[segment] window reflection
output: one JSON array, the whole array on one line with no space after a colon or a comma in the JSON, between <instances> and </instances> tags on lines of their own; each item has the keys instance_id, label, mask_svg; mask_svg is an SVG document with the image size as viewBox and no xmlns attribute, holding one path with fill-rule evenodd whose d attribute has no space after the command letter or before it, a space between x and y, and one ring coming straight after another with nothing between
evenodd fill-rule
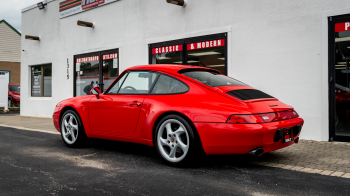
<instances>
[{"instance_id":1,"label":"window reflection","mask_svg":"<svg viewBox=\"0 0 350 196\"><path fill-rule=\"evenodd\" d=\"M350 54L350 31L343 31L339 32L335 32L335 76L336 85L335 83L336 105L336 135L343 136L350 136L350 88L349 90L350 84L349 72Z\"/></svg>"},{"instance_id":2,"label":"window reflection","mask_svg":"<svg viewBox=\"0 0 350 196\"><path fill-rule=\"evenodd\" d=\"M220 71L220 73L226 74L225 61L225 41L224 39L220 39L218 40L213 40L187 44L188 56L188 60L187 64L192 65L210 68L213 69Z\"/></svg>"},{"instance_id":3,"label":"window reflection","mask_svg":"<svg viewBox=\"0 0 350 196\"><path fill-rule=\"evenodd\" d=\"M90 95L90 92L93 87L98 86L99 76L99 56L94 56L92 57L80 58L76 59L76 96L89 95Z\"/></svg>"},{"instance_id":4,"label":"window reflection","mask_svg":"<svg viewBox=\"0 0 350 196\"><path fill-rule=\"evenodd\" d=\"M103 55L103 82L104 86L103 90L106 90L113 82L118 76L119 74L119 62L118 53L110 53L112 54L107 54Z\"/></svg>"},{"instance_id":5,"label":"window reflection","mask_svg":"<svg viewBox=\"0 0 350 196\"><path fill-rule=\"evenodd\" d=\"M152 51L152 64L183 64L182 59L182 52L183 50L182 45L171 45L173 46L168 46L153 48Z\"/></svg>"}]
</instances>

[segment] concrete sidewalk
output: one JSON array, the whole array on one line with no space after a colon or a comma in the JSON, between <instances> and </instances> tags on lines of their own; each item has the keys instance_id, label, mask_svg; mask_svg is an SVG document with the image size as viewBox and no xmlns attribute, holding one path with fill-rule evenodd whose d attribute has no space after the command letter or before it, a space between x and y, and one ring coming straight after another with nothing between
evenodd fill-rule
<instances>
[{"instance_id":1,"label":"concrete sidewalk","mask_svg":"<svg viewBox=\"0 0 350 196\"><path fill-rule=\"evenodd\" d=\"M0 113L0 125L7 125L11 126L27 128L43 130L55 132L57 132L57 131L54 127L52 118L32 117L20 116L19 113Z\"/></svg>"},{"instance_id":2,"label":"concrete sidewalk","mask_svg":"<svg viewBox=\"0 0 350 196\"><path fill-rule=\"evenodd\" d=\"M328 142L320 142L304 140L300 140L299 143L283 149L278 150L273 152L267 153L260 157L252 157L247 161L255 164L292 170L310 173L318 173L318 174L350 178L350 143ZM36 130L42 130L46 132L57 134L57 130L53 126L52 118L25 117L18 114L0 114L0 126L2 125L20 127Z\"/></svg>"}]
</instances>

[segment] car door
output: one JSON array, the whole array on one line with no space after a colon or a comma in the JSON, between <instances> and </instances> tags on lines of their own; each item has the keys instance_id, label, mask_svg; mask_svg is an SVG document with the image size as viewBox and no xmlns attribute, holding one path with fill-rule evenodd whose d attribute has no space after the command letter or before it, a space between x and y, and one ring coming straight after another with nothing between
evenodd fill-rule
<instances>
[{"instance_id":1,"label":"car door","mask_svg":"<svg viewBox=\"0 0 350 196\"><path fill-rule=\"evenodd\" d=\"M89 114L90 128L93 133L101 134L132 134L135 132L139 116L143 102L149 91L157 75L155 72L139 71L130 71L132 72L125 73L106 93L102 94L99 98L95 97L90 100L89 107Z\"/></svg>"}]
</instances>

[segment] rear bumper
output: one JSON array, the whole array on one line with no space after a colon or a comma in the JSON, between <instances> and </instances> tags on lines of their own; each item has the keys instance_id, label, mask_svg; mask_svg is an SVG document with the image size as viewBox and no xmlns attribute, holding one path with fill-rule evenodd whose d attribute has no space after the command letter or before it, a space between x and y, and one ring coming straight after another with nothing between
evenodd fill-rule
<instances>
[{"instance_id":1,"label":"rear bumper","mask_svg":"<svg viewBox=\"0 0 350 196\"><path fill-rule=\"evenodd\" d=\"M270 123L254 124L240 124L218 123L194 123L199 134L202 144L204 150L206 154L210 155L219 154L246 154L252 150L256 148L260 147L264 149L264 153L272 151L289 146L294 144L294 140L288 143L284 143L280 140L274 143L274 138L276 133L278 129L282 129L294 127L299 125L303 125L304 122L302 118L296 118L294 119ZM298 135L294 135L294 139L300 136L300 132Z\"/></svg>"}]
</instances>

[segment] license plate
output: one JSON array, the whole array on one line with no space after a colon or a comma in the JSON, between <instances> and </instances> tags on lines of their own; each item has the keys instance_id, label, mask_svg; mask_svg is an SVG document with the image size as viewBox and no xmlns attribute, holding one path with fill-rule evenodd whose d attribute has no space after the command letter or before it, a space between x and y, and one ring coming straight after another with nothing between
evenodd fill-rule
<instances>
[{"instance_id":1,"label":"license plate","mask_svg":"<svg viewBox=\"0 0 350 196\"><path fill-rule=\"evenodd\" d=\"M292 128L288 129L283 130L283 134L282 143L286 143L292 141L293 141L293 132Z\"/></svg>"}]
</instances>

